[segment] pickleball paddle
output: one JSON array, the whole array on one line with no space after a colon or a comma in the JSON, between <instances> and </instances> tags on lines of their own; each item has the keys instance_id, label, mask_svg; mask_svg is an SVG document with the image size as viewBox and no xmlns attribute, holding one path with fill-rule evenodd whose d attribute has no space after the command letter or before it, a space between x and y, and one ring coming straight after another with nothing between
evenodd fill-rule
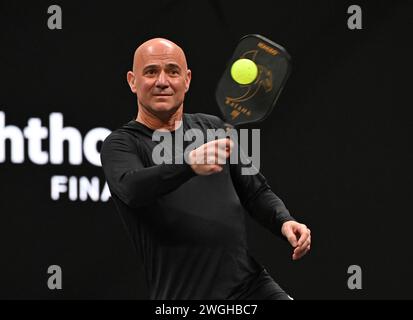
<instances>
[{"instance_id":1,"label":"pickleball paddle","mask_svg":"<svg viewBox=\"0 0 413 320\"><path fill-rule=\"evenodd\" d=\"M252 34L241 38L227 64L227 66L218 83L215 94L216 100L228 128L248 123L258 123L267 118L273 109L290 73L290 56L283 47L268 39L260 35Z\"/></svg>"}]
</instances>

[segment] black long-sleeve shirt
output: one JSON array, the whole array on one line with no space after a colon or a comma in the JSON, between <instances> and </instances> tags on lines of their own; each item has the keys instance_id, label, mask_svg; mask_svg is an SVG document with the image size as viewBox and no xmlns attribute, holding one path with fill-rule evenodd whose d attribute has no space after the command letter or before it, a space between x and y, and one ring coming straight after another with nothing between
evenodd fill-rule
<instances>
[{"instance_id":1,"label":"black long-sleeve shirt","mask_svg":"<svg viewBox=\"0 0 413 320\"><path fill-rule=\"evenodd\" d=\"M273 193L262 174L248 175L241 175L241 165L226 163L222 172L206 176L198 176L184 160L182 164L155 164L152 155L153 148L161 142L152 140L153 130L133 120L113 132L104 141L101 152L102 165L114 201L136 250L143 260L146 279L151 299L238 299L246 292L263 268L248 252L244 216L246 212L274 234L279 235L282 223L293 219L281 200ZM197 128L203 131L205 138L207 129L224 128L224 122L217 117L205 114L189 114L183 113L183 124L171 135L182 134L189 129ZM189 144L184 142L183 149Z\"/></svg>"}]
</instances>

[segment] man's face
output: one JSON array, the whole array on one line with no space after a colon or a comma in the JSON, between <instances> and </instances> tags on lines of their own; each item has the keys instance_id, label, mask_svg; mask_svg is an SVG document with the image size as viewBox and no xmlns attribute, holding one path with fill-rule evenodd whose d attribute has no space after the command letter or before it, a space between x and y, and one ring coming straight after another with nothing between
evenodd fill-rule
<instances>
[{"instance_id":1,"label":"man's face","mask_svg":"<svg viewBox=\"0 0 413 320\"><path fill-rule=\"evenodd\" d=\"M187 69L185 57L181 49L173 44L162 41L158 41L138 49L135 59L134 68L133 72L128 72L128 81L133 92L137 94L139 106L146 108L155 113L174 113L183 103L185 95L189 87L191 76L191 72Z\"/></svg>"}]
</instances>

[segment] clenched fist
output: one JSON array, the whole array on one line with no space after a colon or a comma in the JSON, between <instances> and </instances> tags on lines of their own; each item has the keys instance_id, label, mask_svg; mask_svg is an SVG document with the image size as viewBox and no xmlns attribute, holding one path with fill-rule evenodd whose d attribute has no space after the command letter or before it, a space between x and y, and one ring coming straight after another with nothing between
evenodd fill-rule
<instances>
[{"instance_id":1,"label":"clenched fist","mask_svg":"<svg viewBox=\"0 0 413 320\"><path fill-rule=\"evenodd\" d=\"M228 138L224 138L211 141L202 145L196 149L191 151L188 156L189 163L194 172L199 175L209 175L223 171L223 166L226 162L226 160L230 155L233 149L234 142Z\"/></svg>"}]
</instances>

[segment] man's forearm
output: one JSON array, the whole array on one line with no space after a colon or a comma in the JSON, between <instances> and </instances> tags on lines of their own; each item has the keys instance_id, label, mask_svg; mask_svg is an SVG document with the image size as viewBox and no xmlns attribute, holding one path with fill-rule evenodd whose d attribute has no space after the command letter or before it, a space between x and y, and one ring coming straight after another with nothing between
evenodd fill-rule
<instances>
[{"instance_id":1,"label":"man's forearm","mask_svg":"<svg viewBox=\"0 0 413 320\"><path fill-rule=\"evenodd\" d=\"M119 197L128 205L132 207L140 207L154 202L157 198L175 190L192 177L196 175L192 170L188 164L164 164L155 166L127 172L120 178L115 187Z\"/></svg>"},{"instance_id":2,"label":"man's forearm","mask_svg":"<svg viewBox=\"0 0 413 320\"><path fill-rule=\"evenodd\" d=\"M267 187L262 187L257 193L257 194L246 203L245 206L247 210L253 218L270 231L277 236L281 236L281 228L284 222L288 221L295 220L290 214L283 202L271 189Z\"/></svg>"}]
</instances>

